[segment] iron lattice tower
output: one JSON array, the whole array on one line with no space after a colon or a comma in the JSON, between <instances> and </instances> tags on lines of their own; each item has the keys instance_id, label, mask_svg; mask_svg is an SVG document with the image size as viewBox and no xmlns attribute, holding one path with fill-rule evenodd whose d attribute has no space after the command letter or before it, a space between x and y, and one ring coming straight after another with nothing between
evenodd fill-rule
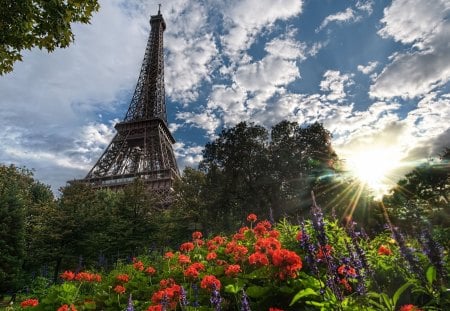
<instances>
[{"instance_id":1,"label":"iron lattice tower","mask_svg":"<svg viewBox=\"0 0 450 311\"><path fill-rule=\"evenodd\" d=\"M151 191L162 194L161 199L167 201L175 179L180 176L172 146L175 141L167 126L164 80L163 33L166 27L165 21L159 10L157 15L151 17L150 21L151 29L138 81L126 115L123 121L115 125L117 133L97 162L82 181L89 183L95 187L119 188L131 182L136 178L141 178Z\"/></svg>"}]
</instances>

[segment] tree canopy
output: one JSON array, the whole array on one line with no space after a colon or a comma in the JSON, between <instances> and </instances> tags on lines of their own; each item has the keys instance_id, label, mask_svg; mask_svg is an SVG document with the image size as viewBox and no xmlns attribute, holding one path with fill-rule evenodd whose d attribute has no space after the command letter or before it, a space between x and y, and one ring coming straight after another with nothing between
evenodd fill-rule
<instances>
[{"instance_id":1,"label":"tree canopy","mask_svg":"<svg viewBox=\"0 0 450 311\"><path fill-rule=\"evenodd\" d=\"M0 0L0 75L4 74L13 70L14 62L22 60L22 51L36 47L40 49L45 49L50 52L57 48L66 48L74 39L71 23L77 22L84 23L89 23L93 13L99 9L99 5L98 0L22 0L18 1L4 0Z\"/></svg>"}]
</instances>

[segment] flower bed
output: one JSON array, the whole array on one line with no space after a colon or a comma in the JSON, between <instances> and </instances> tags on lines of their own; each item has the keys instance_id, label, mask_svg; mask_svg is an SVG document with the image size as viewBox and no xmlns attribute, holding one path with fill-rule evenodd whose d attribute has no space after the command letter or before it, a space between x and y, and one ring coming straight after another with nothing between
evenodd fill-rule
<instances>
[{"instance_id":1,"label":"flower bed","mask_svg":"<svg viewBox=\"0 0 450 311\"><path fill-rule=\"evenodd\" d=\"M319 207L313 206L313 220L294 225L283 221L275 225L265 220L257 222L257 215L251 214L247 217L248 224L230 237L219 235L206 238L198 231L193 233L191 240L181 244L178 251L169 251L160 256L134 258L130 264L119 263L112 272L101 274L86 271L77 273L66 271L61 274L62 284L51 286L43 297L31 297L11 309L56 310L228 310L391 310L409 311L450 309L446 280L448 265L444 260L443 251L428 235L423 241L405 239L395 228L390 228L386 233L370 239L352 226L340 227L336 221L326 221ZM425 252L414 251L422 245Z\"/></svg>"}]
</instances>

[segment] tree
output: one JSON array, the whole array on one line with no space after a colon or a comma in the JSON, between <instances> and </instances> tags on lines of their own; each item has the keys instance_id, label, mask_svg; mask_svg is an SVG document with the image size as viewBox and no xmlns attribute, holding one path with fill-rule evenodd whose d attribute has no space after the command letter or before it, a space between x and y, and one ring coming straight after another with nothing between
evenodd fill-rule
<instances>
[{"instance_id":1,"label":"tree","mask_svg":"<svg viewBox=\"0 0 450 311\"><path fill-rule=\"evenodd\" d=\"M57 47L66 48L74 39L74 35L70 24L76 22L85 23L89 23L93 13L99 10L98 0L25 0L16 1L6 0L0 0L0 76L13 70L14 62L22 60L22 51L36 47L52 52Z\"/></svg>"},{"instance_id":2,"label":"tree","mask_svg":"<svg viewBox=\"0 0 450 311\"><path fill-rule=\"evenodd\" d=\"M0 294L8 290L13 291L18 289L23 285L27 264L35 254L31 251L34 228L38 226L38 222L40 212L38 207L43 207L53 201L53 195L48 187L34 180L32 172L24 168L19 168L12 165L8 166L0 165L0 278Z\"/></svg>"},{"instance_id":3,"label":"tree","mask_svg":"<svg viewBox=\"0 0 450 311\"><path fill-rule=\"evenodd\" d=\"M410 228L413 231L418 228L417 223L439 225L445 228L450 225L450 182L449 149L446 148L440 158L432 159L416 167L397 183L390 196L385 197L385 201L388 206L390 213L398 223Z\"/></svg>"}]
</instances>

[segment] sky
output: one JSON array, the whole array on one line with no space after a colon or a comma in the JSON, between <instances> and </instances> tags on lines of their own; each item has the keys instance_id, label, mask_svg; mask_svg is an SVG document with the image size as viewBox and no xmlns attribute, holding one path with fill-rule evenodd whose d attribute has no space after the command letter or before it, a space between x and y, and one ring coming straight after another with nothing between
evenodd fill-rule
<instances>
[{"instance_id":1,"label":"sky","mask_svg":"<svg viewBox=\"0 0 450 311\"><path fill-rule=\"evenodd\" d=\"M333 134L333 148L351 170L357 171L376 187L386 188L415 166L441 153L450 141L450 0L354 0L167 0L162 3L161 11L168 27L164 33L166 101L169 126L177 142L174 147L180 169L199 164L204 144L215 138L222 128L231 127L241 121L249 121L269 128L283 120L295 121L304 126L319 121ZM124 118L137 81L150 29L149 18L158 12L158 0L100 0L101 10L94 15L89 25L73 24L75 41L70 47L49 53L36 49L24 53L23 61L16 64L13 72L0 77L0 163L27 167L34 170L35 177L56 191L69 180L83 178L95 163L114 135L114 124Z\"/></svg>"}]
</instances>

